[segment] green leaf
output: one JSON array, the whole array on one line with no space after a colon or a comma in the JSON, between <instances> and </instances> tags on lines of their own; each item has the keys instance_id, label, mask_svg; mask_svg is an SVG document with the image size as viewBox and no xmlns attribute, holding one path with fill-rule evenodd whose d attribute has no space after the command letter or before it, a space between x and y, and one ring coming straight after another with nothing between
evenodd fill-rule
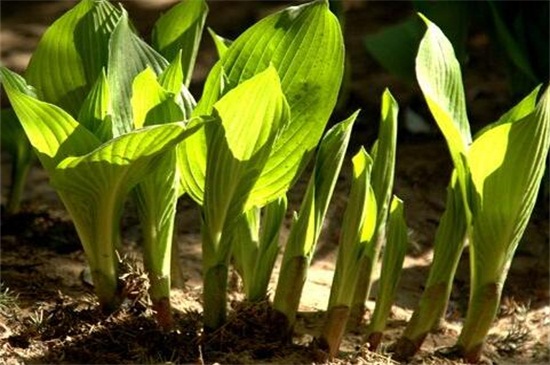
<instances>
[{"instance_id":1,"label":"green leaf","mask_svg":"<svg viewBox=\"0 0 550 365\"><path fill-rule=\"evenodd\" d=\"M154 27L152 35L152 44L167 60L173 60L181 50L182 54L181 63L185 81L184 84L189 87L205 21L208 11L208 6L204 0L183 0L173 7L159 18Z\"/></svg>"},{"instance_id":2,"label":"green leaf","mask_svg":"<svg viewBox=\"0 0 550 365\"><path fill-rule=\"evenodd\" d=\"M434 118L446 139L455 165L460 161L459 153L464 154L471 142L471 135L467 117L460 65L456 59L452 45L438 27L420 14L427 26L427 30L420 44L416 61L416 73L418 82Z\"/></svg>"},{"instance_id":3,"label":"green leaf","mask_svg":"<svg viewBox=\"0 0 550 365\"><path fill-rule=\"evenodd\" d=\"M211 28L207 28L216 48L218 55L219 58L222 58L225 54L226 52L233 42L234 41L232 41L221 36L215 33Z\"/></svg>"},{"instance_id":4,"label":"green leaf","mask_svg":"<svg viewBox=\"0 0 550 365\"><path fill-rule=\"evenodd\" d=\"M103 142L110 140L113 136L113 129L111 121L111 109L109 89L105 72L102 71L97 81L82 105L78 117L79 124L81 124L97 136Z\"/></svg>"},{"instance_id":5,"label":"green leaf","mask_svg":"<svg viewBox=\"0 0 550 365\"><path fill-rule=\"evenodd\" d=\"M40 99L60 106L74 116L78 114L81 105L100 74L102 69L107 63L109 38L114 29L117 22L122 13L107 1L84 0L61 17L46 31L32 56L25 74L27 81L36 88Z\"/></svg>"},{"instance_id":6,"label":"green leaf","mask_svg":"<svg viewBox=\"0 0 550 365\"><path fill-rule=\"evenodd\" d=\"M113 32L109 43L108 76L107 74L111 99L111 108L113 112L113 135L118 136L133 130L134 126L133 119L131 102L132 94L132 84L136 76L146 68L150 67L157 75L162 73L167 68L169 64L163 57L136 35L133 31L129 21L127 12L123 10L122 15Z\"/></svg>"},{"instance_id":7,"label":"green leaf","mask_svg":"<svg viewBox=\"0 0 550 365\"><path fill-rule=\"evenodd\" d=\"M285 315L291 328L298 308L303 286L307 277L307 270L319 237L326 213L346 152L353 125L359 112L358 110L347 119L339 123L330 129L321 142L317 154L313 172L309 180L305 195L302 201L299 213L294 219L285 248L274 300L274 308ZM283 331L289 330L286 327Z\"/></svg>"},{"instance_id":8,"label":"green leaf","mask_svg":"<svg viewBox=\"0 0 550 365\"><path fill-rule=\"evenodd\" d=\"M390 92L386 89L382 96L380 125L379 134L377 139L375 153L373 153L372 182L372 187L377 200L378 217L377 221L378 231L385 231L385 222L387 218L390 203L392 196L395 168L396 154L398 114L399 107L396 101Z\"/></svg>"},{"instance_id":9,"label":"green leaf","mask_svg":"<svg viewBox=\"0 0 550 365\"><path fill-rule=\"evenodd\" d=\"M69 156L75 156L82 155L99 146L100 142L92 133L82 126L63 110L57 106L43 102L21 92L21 77L1 66L0 70L3 85L15 112L20 121L31 144L35 150L43 166L50 172L62 160Z\"/></svg>"},{"instance_id":10,"label":"green leaf","mask_svg":"<svg viewBox=\"0 0 550 365\"><path fill-rule=\"evenodd\" d=\"M416 69L417 79L428 106L438 126L446 140L455 168L459 185L465 202L468 202L468 169L465 160L472 138L466 112L465 99L460 66L455 56L452 45L438 27L420 13L419 15L428 27L420 44L416 62ZM470 207L466 203L465 208L466 219L470 221Z\"/></svg>"},{"instance_id":11,"label":"green leaf","mask_svg":"<svg viewBox=\"0 0 550 365\"><path fill-rule=\"evenodd\" d=\"M394 196L392 200L389 216L387 244L384 253L381 274L379 284L380 289L378 295L375 308L367 332L370 333L383 331L385 327L397 289L408 245L407 230L407 226L405 221L403 203L398 197Z\"/></svg>"},{"instance_id":12,"label":"green leaf","mask_svg":"<svg viewBox=\"0 0 550 365\"><path fill-rule=\"evenodd\" d=\"M155 73L148 66L144 71L137 75L133 82L131 103L134 120L134 128L137 129L147 125L162 124L182 120L183 118L183 112L174 100L174 94L167 91L158 83Z\"/></svg>"},{"instance_id":13,"label":"green leaf","mask_svg":"<svg viewBox=\"0 0 550 365\"><path fill-rule=\"evenodd\" d=\"M483 277L482 282L501 282L506 275L506 269L521 238L534 206L544 170L550 144L550 101L547 89L533 112L517 120L509 119L487 130L476 138L468 156L471 174L473 194L473 238L475 273ZM530 104L533 97L532 93L518 107L522 108L524 103ZM512 111L507 114L521 116L522 113Z\"/></svg>"},{"instance_id":14,"label":"green leaf","mask_svg":"<svg viewBox=\"0 0 550 365\"><path fill-rule=\"evenodd\" d=\"M209 230L213 232L221 232L225 225L229 225L245 210L244 206L251 189L268 157L275 135L281 127L287 123L290 117L289 109L281 89L277 73L272 66L268 69L242 84L228 93L214 105L215 113L220 119L220 124L212 126L211 131L206 180L204 211Z\"/></svg>"},{"instance_id":15,"label":"green leaf","mask_svg":"<svg viewBox=\"0 0 550 365\"><path fill-rule=\"evenodd\" d=\"M305 197L301 205L298 219L292 227L285 252L293 252L292 256L299 255L306 255L309 259L313 253L326 213L344 158L353 126L359 111L356 111L352 116L331 128L320 144L315 163L315 167L309 182ZM297 242L291 244L293 240Z\"/></svg>"},{"instance_id":16,"label":"green leaf","mask_svg":"<svg viewBox=\"0 0 550 365\"><path fill-rule=\"evenodd\" d=\"M254 25L235 40L208 76L203 95L193 115L207 115L211 113L213 104L220 98L220 83L224 71L227 76L224 93L272 64L279 74L283 91L292 111L292 119L288 126L278 135L270 157L250 197L248 206L261 206L285 193L305 166L320 139L336 101L343 73L344 51L341 30L337 18L329 11L326 1L315 1L310 3L289 8L265 18ZM206 157L204 136L196 135L184 144L180 153L180 165L187 190L197 202L202 203Z\"/></svg>"},{"instance_id":17,"label":"green leaf","mask_svg":"<svg viewBox=\"0 0 550 365\"><path fill-rule=\"evenodd\" d=\"M181 63L181 50L176 57L158 78L160 85L169 92L176 94L175 101L183 112L183 119L190 119L192 112L196 105L196 101L183 82L183 73Z\"/></svg>"},{"instance_id":18,"label":"green leaf","mask_svg":"<svg viewBox=\"0 0 550 365\"><path fill-rule=\"evenodd\" d=\"M376 199L371 184L371 174L373 162L371 158L362 147L359 152L353 157L353 178L347 206L343 216L341 233L340 234L337 264L334 275L329 303L329 308L340 305L351 306L354 295L354 290L358 277L361 261L374 234L377 220L377 208Z\"/></svg>"},{"instance_id":19,"label":"green leaf","mask_svg":"<svg viewBox=\"0 0 550 365\"><path fill-rule=\"evenodd\" d=\"M196 132L203 124L196 120L187 129L182 122L170 123L162 125L146 127L126 134L111 140L88 153L79 157L67 157L56 166L52 178L52 185L65 193L70 193L76 196L82 195L82 200L89 200L91 196L112 189L123 189L128 190L146 175L154 165L153 158ZM86 205L85 201L78 204ZM89 197L84 199L84 195Z\"/></svg>"}]
</instances>

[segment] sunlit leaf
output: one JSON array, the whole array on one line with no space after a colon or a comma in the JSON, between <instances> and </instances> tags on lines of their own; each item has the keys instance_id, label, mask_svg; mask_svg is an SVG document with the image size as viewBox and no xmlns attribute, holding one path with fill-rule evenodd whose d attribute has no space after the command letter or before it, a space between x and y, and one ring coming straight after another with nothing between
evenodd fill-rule
<instances>
[{"instance_id":1,"label":"sunlit leaf","mask_svg":"<svg viewBox=\"0 0 550 365\"><path fill-rule=\"evenodd\" d=\"M177 56L180 50L182 55L180 60L182 67L184 78L184 85L189 86L202 34L205 21L208 11L208 7L205 0L182 0L179 4L175 5L158 19L154 27L152 35L152 42L154 47L167 59L171 61Z\"/></svg>"},{"instance_id":2,"label":"sunlit leaf","mask_svg":"<svg viewBox=\"0 0 550 365\"><path fill-rule=\"evenodd\" d=\"M102 69L107 63L109 38L115 27L121 15L121 11L115 7L108 1L84 0L57 20L46 31L32 56L25 74L27 81L36 88L40 99L61 106L73 116L77 116L81 105L99 76Z\"/></svg>"}]
</instances>

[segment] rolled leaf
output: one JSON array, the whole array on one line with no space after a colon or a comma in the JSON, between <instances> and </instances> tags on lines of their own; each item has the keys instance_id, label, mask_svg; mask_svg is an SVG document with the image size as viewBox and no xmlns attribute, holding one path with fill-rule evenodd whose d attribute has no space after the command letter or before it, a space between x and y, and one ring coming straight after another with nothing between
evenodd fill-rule
<instances>
[{"instance_id":1,"label":"rolled leaf","mask_svg":"<svg viewBox=\"0 0 550 365\"><path fill-rule=\"evenodd\" d=\"M346 152L353 125L359 112L357 111L347 119L331 128L321 142L317 154L314 169L311 176L299 211L293 222L285 248L273 304L275 310L283 315L282 324L283 328L282 337L288 336L293 327L308 269L324 220L326 213Z\"/></svg>"},{"instance_id":2,"label":"rolled leaf","mask_svg":"<svg viewBox=\"0 0 550 365\"><path fill-rule=\"evenodd\" d=\"M391 206L388 223L388 235L386 247L384 251L381 274L379 284L379 290L374 311L367 329L366 338L370 345L369 349L374 350L378 347L385 327L398 286L408 245L407 232L407 226L405 221L403 203L398 197L394 196Z\"/></svg>"}]
</instances>

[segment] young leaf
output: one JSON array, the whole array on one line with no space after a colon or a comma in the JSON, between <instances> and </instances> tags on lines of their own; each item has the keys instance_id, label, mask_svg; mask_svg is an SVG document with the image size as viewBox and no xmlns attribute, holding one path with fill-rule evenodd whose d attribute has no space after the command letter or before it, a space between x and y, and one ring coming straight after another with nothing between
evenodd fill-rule
<instances>
[{"instance_id":1,"label":"young leaf","mask_svg":"<svg viewBox=\"0 0 550 365\"><path fill-rule=\"evenodd\" d=\"M404 216L403 202L398 197L394 196L392 200L389 216L388 225L388 235L386 247L384 253L381 274L379 284L380 289L378 295L375 308L365 336L371 350L375 350L378 346L382 338L382 333L385 328L386 324L397 289L408 245L407 234L407 228Z\"/></svg>"},{"instance_id":2,"label":"young leaf","mask_svg":"<svg viewBox=\"0 0 550 365\"><path fill-rule=\"evenodd\" d=\"M210 28L208 28L208 31L213 41L220 59L224 56L226 52L233 42L234 41L232 41L221 36L217 34Z\"/></svg>"},{"instance_id":3,"label":"young leaf","mask_svg":"<svg viewBox=\"0 0 550 365\"><path fill-rule=\"evenodd\" d=\"M365 302L369 295L374 271L379 259L380 251L386 240L386 224L393 188L396 154L398 113L399 107L389 90L385 90L382 96L379 134L373 150L373 161L371 184L376 198L377 214L375 236L368 246L366 254L362 259L361 270L356 285L351 316L356 323L363 318L365 308Z\"/></svg>"},{"instance_id":4,"label":"young leaf","mask_svg":"<svg viewBox=\"0 0 550 365\"><path fill-rule=\"evenodd\" d=\"M115 27L121 15L121 11L105 0L96 1L92 0L84 0L57 20L46 31L32 56L25 74L27 81L36 88L40 99L61 106L73 116L77 115L84 100L100 74L102 69L107 63L109 38Z\"/></svg>"},{"instance_id":5,"label":"young leaf","mask_svg":"<svg viewBox=\"0 0 550 365\"><path fill-rule=\"evenodd\" d=\"M184 85L189 86L202 34L205 21L208 11L208 7L205 0L183 0L173 7L159 18L154 27L152 35L152 44L165 58L172 61L181 50L183 56L180 60L184 76Z\"/></svg>"},{"instance_id":6,"label":"young leaf","mask_svg":"<svg viewBox=\"0 0 550 365\"><path fill-rule=\"evenodd\" d=\"M210 329L218 328L225 320L225 305L227 266L231 249L230 241L233 228L239 217L245 210L245 204L251 189L258 177L272 147L275 134L287 123L290 117L290 112L282 91L277 73L271 65L264 71L230 91L214 105L215 114L221 122L212 126L208 133L210 143L206 176L206 185L203 210L204 215L203 236L203 255L205 282L204 292L205 328Z\"/></svg>"},{"instance_id":7,"label":"young leaf","mask_svg":"<svg viewBox=\"0 0 550 365\"><path fill-rule=\"evenodd\" d=\"M176 57L164 71L159 75L158 80L161 86L169 92L176 94L175 101L180 107L183 113L183 119L188 120L191 116L192 112L196 105L196 101L183 82L183 73L181 63L181 50Z\"/></svg>"},{"instance_id":8,"label":"young leaf","mask_svg":"<svg viewBox=\"0 0 550 365\"><path fill-rule=\"evenodd\" d=\"M329 303L329 308L336 306L343 306L350 307L354 292L349 288L354 288L359 275L359 266L367 250L367 246L372 238L376 228L377 208L376 199L371 184L371 174L373 162L371 158L362 147L359 152L353 157L353 175L352 186L348 201L348 205L344 213L342 228L339 243L338 259L333 281Z\"/></svg>"},{"instance_id":9,"label":"young leaf","mask_svg":"<svg viewBox=\"0 0 550 365\"><path fill-rule=\"evenodd\" d=\"M105 72L102 71L97 81L82 105L78 117L79 123L88 129L102 141L104 142L113 138L113 129L111 121L111 110L109 89Z\"/></svg>"},{"instance_id":10,"label":"young leaf","mask_svg":"<svg viewBox=\"0 0 550 365\"><path fill-rule=\"evenodd\" d=\"M123 10L120 18L112 34L109 44L108 71L107 75L111 97L111 104L113 112L113 135L118 136L134 129L131 101L132 93L132 83L135 77L147 67L150 67L157 75L167 68L169 64L164 58L134 33L130 25L127 12Z\"/></svg>"},{"instance_id":11,"label":"young leaf","mask_svg":"<svg viewBox=\"0 0 550 365\"><path fill-rule=\"evenodd\" d=\"M372 238L375 231L377 210L375 196L370 183L373 160L362 147L359 152L353 158L353 179L347 207L344 213L342 230L340 236L337 264L335 269L325 323L319 340L321 349L328 350L328 358L333 358L337 354L346 326L354 296L354 292L360 272L361 263L366 252L367 245Z\"/></svg>"},{"instance_id":12,"label":"young leaf","mask_svg":"<svg viewBox=\"0 0 550 365\"><path fill-rule=\"evenodd\" d=\"M543 175L550 146L550 92L547 88L533 112L518 120L508 120L488 129L478 136L472 145L468 158L472 178L473 224L471 250L471 276L472 280L469 305L465 323L457 344L463 355L471 363L479 359L483 343L498 310L503 284L508 272L513 255L522 236L532 212ZM520 113L508 113L508 115L520 115Z\"/></svg>"},{"instance_id":13,"label":"young leaf","mask_svg":"<svg viewBox=\"0 0 550 365\"><path fill-rule=\"evenodd\" d=\"M464 157L472 140L466 112L465 99L460 67L455 55L452 45L438 27L420 13L419 15L426 24L427 30L420 44L416 61L416 71L417 79L428 106L433 116L445 138L458 175L460 186L466 198L466 168L464 164Z\"/></svg>"},{"instance_id":14,"label":"young leaf","mask_svg":"<svg viewBox=\"0 0 550 365\"><path fill-rule=\"evenodd\" d=\"M282 314L283 328L282 336L288 336L293 327L302 291L307 275L307 270L320 234L324 219L348 145L352 128L359 111L357 111L347 119L331 128L321 142L318 150L314 169L309 181L307 189L300 208L300 212L293 222L291 230L285 248L273 304L275 310Z\"/></svg>"},{"instance_id":15,"label":"young leaf","mask_svg":"<svg viewBox=\"0 0 550 365\"><path fill-rule=\"evenodd\" d=\"M396 358L406 360L417 352L429 332L438 327L441 319L444 315L451 292L453 281L460 257L468 238L468 231L469 227L466 218L465 208L463 196L457 180L457 174L453 173L451 180L447 189L447 198L444 212L440 220L435 237L433 258L425 288L417 306L404 332L395 345Z\"/></svg>"},{"instance_id":16,"label":"young leaf","mask_svg":"<svg viewBox=\"0 0 550 365\"><path fill-rule=\"evenodd\" d=\"M156 74L148 67L144 71L137 75L133 82L131 103L134 120L134 129L139 129L147 125L161 124L174 121L183 120L183 112L174 100L174 94L167 91L158 83Z\"/></svg>"},{"instance_id":17,"label":"young leaf","mask_svg":"<svg viewBox=\"0 0 550 365\"><path fill-rule=\"evenodd\" d=\"M203 95L193 115L208 115L212 110L212 106L220 98L220 81L224 72L227 76L224 93L272 64L279 74L283 91L294 116L288 126L278 135L269 159L248 201L247 206L262 206L283 194L288 189L305 166L320 138L336 101L343 73L343 42L340 26L337 19L329 10L326 1L315 1L310 3L289 8L269 16L255 24L234 41L207 79ZM206 144L203 136L196 135L184 144L179 152L180 164L186 189L197 202L202 203L206 165Z\"/></svg>"}]
</instances>

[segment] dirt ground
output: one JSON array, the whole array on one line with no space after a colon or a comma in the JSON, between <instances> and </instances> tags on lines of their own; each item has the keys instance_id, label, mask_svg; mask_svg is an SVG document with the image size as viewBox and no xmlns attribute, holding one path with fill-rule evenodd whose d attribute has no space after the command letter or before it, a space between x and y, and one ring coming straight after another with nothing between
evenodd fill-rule
<instances>
[{"instance_id":1,"label":"dirt ground","mask_svg":"<svg viewBox=\"0 0 550 365\"><path fill-rule=\"evenodd\" d=\"M231 281L231 308L228 324L206 340L201 333L201 261L199 212L193 202L184 197L179 202L177 236L185 287L173 291L172 301L178 329L169 333L160 333L154 322L146 294L147 280L141 268L138 223L132 206L128 205L122 222L124 237L122 256L127 297L122 309L107 317L100 313L91 289L82 278L85 259L70 219L50 186L45 172L37 165L32 168L27 184L21 213L11 216L1 213L0 364L79 363L317 363L316 353L308 345L319 332L328 300L337 251L339 229L349 190L351 167L348 157L337 185L303 294L294 343L282 345L274 340L265 325L269 311L267 303L252 305L243 302L236 274ZM443 140L435 131L417 135L400 126L395 191L405 202L410 244L397 294L380 353L371 353L363 344L361 334L366 325L347 335L335 364L394 364L386 349L402 332L420 297L430 265L434 233L444 208L445 188L451 172L451 162ZM490 334L484 354L489 364L542 364L550 362L549 218L548 205L542 202L536 208L514 260L505 287L498 317ZM418 90L391 76L364 51L362 37L411 14L410 4L401 2L353 1L347 16L346 41L352 69L349 100L338 116L363 108L348 152L351 157L362 144L369 147L376 135L380 95L388 86L399 102L402 116L412 109L424 116ZM512 104L502 65L494 53L485 34L473 32L469 37L468 48L470 58L465 70L465 82L471 120L474 130L495 119ZM73 4L69 1L47 2L3 2L0 35L2 64L22 72L40 36L49 24ZM421 351L411 362L415 364L461 364L440 350L453 345L461 328L468 300L468 259L466 251L458 270L445 323L440 331L429 335ZM207 25L226 37L234 38L246 27L286 2L245 2L211 1ZM170 1L124 1L139 30L146 36L160 11L170 5ZM191 88L194 95L200 95L202 82L215 59L212 42L204 36ZM2 204L9 187L10 156L2 151ZM307 175L289 193L290 209L298 209L306 181ZM377 292L376 283L367 307L373 310ZM289 219L282 235L283 244L288 231ZM277 277L278 264L272 278L272 289Z\"/></svg>"}]
</instances>

